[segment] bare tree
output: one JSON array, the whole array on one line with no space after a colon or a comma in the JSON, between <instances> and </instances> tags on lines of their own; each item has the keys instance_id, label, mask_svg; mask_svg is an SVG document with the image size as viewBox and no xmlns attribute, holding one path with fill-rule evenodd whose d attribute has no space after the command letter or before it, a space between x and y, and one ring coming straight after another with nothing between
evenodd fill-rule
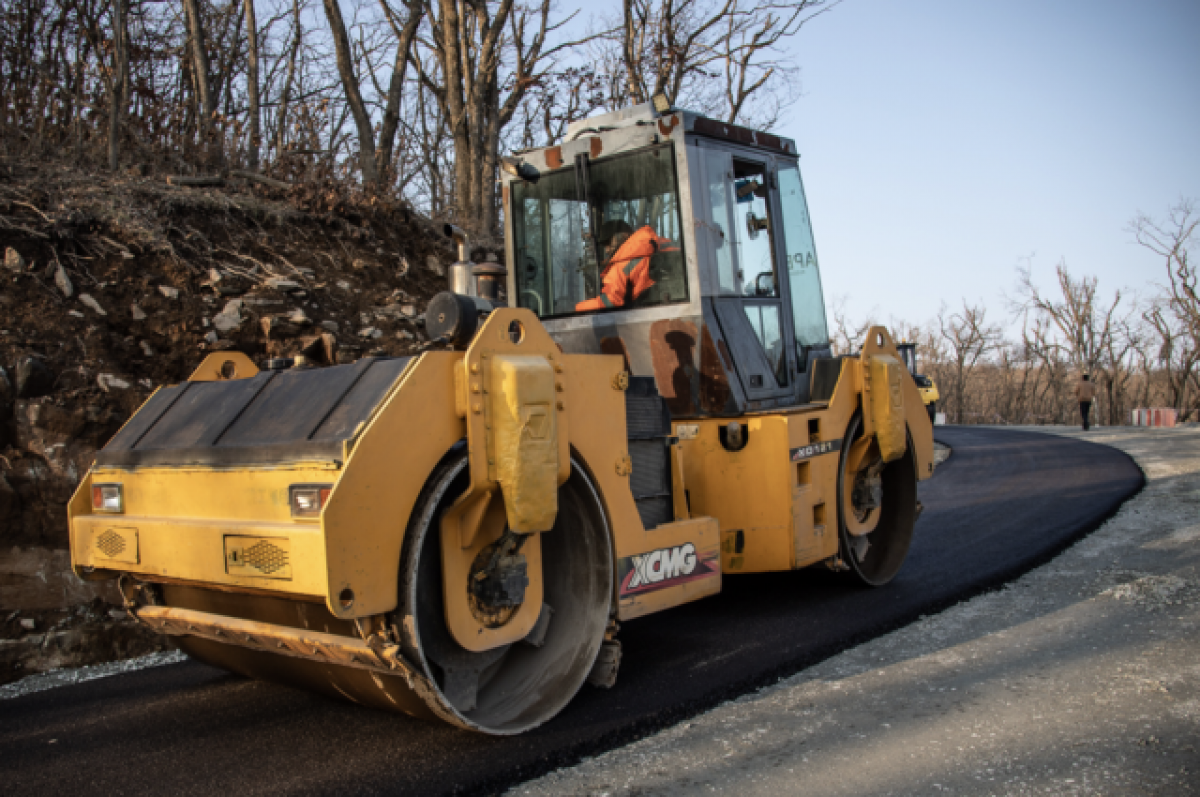
<instances>
[{"instance_id":1,"label":"bare tree","mask_svg":"<svg viewBox=\"0 0 1200 797\"><path fill-rule=\"evenodd\" d=\"M769 127L775 123L780 109L795 97L795 68L780 48L781 43L796 34L805 23L837 4L837 0L801 0L793 3L771 2L752 3L747 0L623 0L621 17L608 23L613 33L606 35L598 59L610 73L613 106L646 102L661 92L681 106L691 107L731 123L753 115L756 126ZM754 101L762 96L775 99L756 108Z\"/></svg>"},{"instance_id":2,"label":"bare tree","mask_svg":"<svg viewBox=\"0 0 1200 797\"><path fill-rule=\"evenodd\" d=\"M948 387L954 420L959 423L966 422L966 399L968 383L980 361L1002 342L1000 327L986 324L986 309L981 305L972 307L964 299L961 311L950 313L944 305L940 311L937 318L940 335L948 346L952 367L952 379Z\"/></svg>"},{"instance_id":3,"label":"bare tree","mask_svg":"<svg viewBox=\"0 0 1200 797\"><path fill-rule=\"evenodd\" d=\"M421 59L413 62L424 85L437 100L452 135L455 160L455 205L460 222L488 234L494 231L498 217L495 187L502 130L512 119L530 88L541 80L554 65L556 56L589 40L566 41L551 45L548 39L569 20L551 23L552 0L541 0L529 7L515 5L513 1L422 0L430 33L424 44L432 51L438 71L436 75Z\"/></svg>"},{"instance_id":4,"label":"bare tree","mask_svg":"<svg viewBox=\"0 0 1200 797\"><path fill-rule=\"evenodd\" d=\"M1168 210L1166 221L1159 222L1139 213L1130 225L1138 243L1163 258L1168 280L1163 297L1152 305L1146 317L1156 331L1160 340L1159 361L1166 369L1173 406L1187 418L1194 412L1200 414L1200 392L1191 388L1197 381L1197 364L1200 359L1200 295L1198 285L1200 269L1188 258L1200 225L1200 218L1193 200L1183 199ZM1196 394L1196 407L1188 407L1189 390Z\"/></svg>"},{"instance_id":5,"label":"bare tree","mask_svg":"<svg viewBox=\"0 0 1200 797\"><path fill-rule=\"evenodd\" d=\"M831 336L831 342L834 353L838 355L854 355L860 352L870 327L876 325L874 318L878 315L878 310L874 309L860 322L854 322L850 317L846 307L847 297L839 296L833 299L830 316L833 322L833 328Z\"/></svg>"},{"instance_id":6,"label":"bare tree","mask_svg":"<svg viewBox=\"0 0 1200 797\"><path fill-rule=\"evenodd\" d=\"M1121 291L1114 292L1111 302L1106 302L1099 296L1098 281L1095 277L1073 278L1062 260L1056 268L1059 293L1057 297L1042 293L1033 281L1029 264L1027 259L1023 266L1018 266L1019 311L1036 313L1049 321L1058 333L1046 343L1061 348L1079 372L1093 374L1099 378L1094 380L1102 389L1103 400L1097 412L1111 424L1119 423L1125 408L1125 387L1128 381L1128 359L1135 342L1129 337L1136 330L1132 320L1137 316L1136 303L1126 302Z\"/></svg>"}]
</instances>

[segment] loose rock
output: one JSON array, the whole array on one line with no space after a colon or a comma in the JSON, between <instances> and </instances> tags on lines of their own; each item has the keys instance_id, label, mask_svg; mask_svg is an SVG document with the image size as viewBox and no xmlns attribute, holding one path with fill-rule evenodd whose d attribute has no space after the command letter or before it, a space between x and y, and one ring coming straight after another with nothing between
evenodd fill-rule
<instances>
[{"instance_id":1,"label":"loose rock","mask_svg":"<svg viewBox=\"0 0 1200 797\"><path fill-rule=\"evenodd\" d=\"M124 380L109 374L100 374L97 378L97 382L100 388L107 392L116 389L124 390L129 388L130 384Z\"/></svg>"},{"instance_id":2,"label":"loose rock","mask_svg":"<svg viewBox=\"0 0 1200 797\"><path fill-rule=\"evenodd\" d=\"M308 318L303 309L297 308L292 311L288 316L288 321L293 324L299 326L304 326L311 325L312 321Z\"/></svg>"},{"instance_id":3,"label":"loose rock","mask_svg":"<svg viewBox=\"0 0 1200 797\"><path fill-rule=\"evenodd\" d=\"M11 271L15 273L23 273L26 269L26 264L23 257L12 247L6 248L4 264Z\"/></svg>"},{"instance_id":4,"label":"loose rock","mask_svg":"<svg viewBox=\"0 0 1200 797\"><path fill-rule=\"evenodd\" d=\"M146 313L136 304L131 305L131 316L134 321L138 321L145 320L147 317Z\"/></svg>"},{"instance_id":5,"label":"loose rock","mask_svg":"<svg viewBox=\"0 0 1200 797\"><path fill-rule=\"evenodd\" d=\"M84 294L80 294L79 301L93 311L102 316L106 316L108 314L93 297L86 293Z\"/></svg>"},{"instance_id":6,"label":"loose rock","mask_svg":"<svg viewBox=\"0 0 1200 797\"><path fill-rule=\"evenodd\" d=\"M60 263L56 263L54 267L53 278L56 285L65 297L69 298L73 296L74 292L74 287L65 270Z\"/></svg>"},{"instance_id":7,"label":"loose rock","mask_svg":"<svg viewBox=\"0 0 1200 797\"><path fill-rule=\"evenodd\" d=\"M270 287L280 291L287 292L298 290L301 288L300 284L294 281L283 278L275 277L266 279L265 284Z\"/></svg>"},{"instance_id":8,"label":"loose rock","mask_svg":"<svg viewBox=\"0 0 1200 797\"><path fill-rule=\"evenodd\" d=\"M169 299L178 299L180 293L179 289L170 286L160 285L159 288L160 293L165 297Z\"/></svg>"},{"instance_id":9,"label":"loose rock","mask_svg":"<svg viewBox=\"0 0 1200 797\"><path fill-rule=\"evenodd\" d=\"M234 299L227 302L222 312L214 316L212 320L213 325L219 332L227 332L240 326L243 321L240 311L242 306L242 300L238 299Z\"/></svg>"}]
</instances>

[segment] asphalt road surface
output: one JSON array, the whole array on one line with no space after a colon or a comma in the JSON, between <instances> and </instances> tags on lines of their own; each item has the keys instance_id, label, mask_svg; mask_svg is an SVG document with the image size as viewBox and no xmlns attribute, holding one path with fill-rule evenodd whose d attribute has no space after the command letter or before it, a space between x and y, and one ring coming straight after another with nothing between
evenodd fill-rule
<instances>
[{"instance_id":1,"label":"asphalt road surface","mask_svg":"<svg viewBox=\"0 0 1200 797\"><path fill-rule=\"evenodd\" d=\"M559 717L536 731L517 738L491 738L349 705L280 686L251 681L190 661L42 692L0 703L0 783L5 793L26 795L113 794L431 794L493 792L657 730L1011 578L1043 562L1106 519L1144 484L1140 470L1123 452L1081 441L1028 433L968 428L939 428L936 436L955 451L920 492L925 508L908 561L898 578L882 590L864 590L825 570L726 577L723 594L622 626L624 657L617 686L608 691L586 687Z\"/></svg>"}]
</instances>

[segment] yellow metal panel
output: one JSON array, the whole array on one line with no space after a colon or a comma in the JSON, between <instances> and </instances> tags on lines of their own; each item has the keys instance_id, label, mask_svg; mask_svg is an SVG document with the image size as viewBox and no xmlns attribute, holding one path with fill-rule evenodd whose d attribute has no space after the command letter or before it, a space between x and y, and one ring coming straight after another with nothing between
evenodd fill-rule
<instances>
[{"instance_id":1,"label":"yellow metal panel","mask_svg":"<svg viewBox=\"0 0 1200 797\"><path fill-rule=\"evenodd\" d=\"M882 457L885 462L891 462L903 456L907 448L907 440L902 386L908 372L898 358L892 355L879 353L868 355L864 353L866 369L864 373L866 408L870 415Z\"/></svg>"},{"instance_id":2,"label":"yellow metal panel","mask_svg":"<svg viewBox=\"0 0 1200 797\"><path fill-rule=\"evenodd\" d=\"M896 453L897 436L903 434L905 425L912 441L917 462L917 479L926 479L933 474L933 449L932 428L919 391L910 373L902 365L897 373L892 370L890 361L899 362L900 358L889 333L883 326L870 328L860 357L867 363L876 358L883 358L888 364L885 388L880 387L891 406L885 411L888 415L888 426L885 433L888 438L886 449L884 436L879 434L876 413L873 406L870 412L865 405L863 418L865 433L879 435L881 452L885 461L890 461L904 452L902 448ZM872 379L872 384L863 386L864 393L870 393L876 379L869 373L861 373L861 379ZM860 371L870 372L869 366Z\"/></svg>"},{"instance_id":3,"label":"yellow metal panel","mask_svg":"<svg viewBox=\"0 0 1200 797\"><path fill-rule=\"evenodd\" d=\"M754 572L807 566L836 555L838 543L836 489L841 447L850 420L859 405L858 363L847 361L829 402L824 408L682 423L674 425L684 451L685 479L693 513L711 515L720 522L722 569L726 572ZM740 452L728 452L720 443L718 428L735 420L747 426L748 445Z\"/></svg>"},{"instance_id":4,"label":"yellow metal panel","mask_svg":"<svg viewBox=\"0 0 1200 797\"><path fill-rule=\"evenodd\" d=\"M189 382L218 381L249 378L259 374L259 369L244 353L233 351L224 351L211 353L205 358L188 379Z\"/></svg>"},{"instance_id":5,"label":"yellow metal panel","mask_svg":"<svg viewBox=\"0 0 1200 797\"><path fill-rule=\"evenodd\" d=\"M251 587L308 596L325 594L324 542L319 525L311 523L277 524L242 521L222 521L150 516L112 516L99 514L75 517L71 529L71 546L76 568L93 568L220 585ZM253 568L227 568L227 537L271 541L273 545L288 548L291 579L273 577ZM97 539L115 527L135 531L139 556L137 562L118 562L105 557L98 548Z\"/></svg>"},{"instance_id":6,"label":"yellow metal panel","mask_svg":"<svg viewBox=\"0 0 1200 797\"><path fill-rule=\"evenodd\" d=\"M580 456L597 486L611 526L614 545L614 558L618 560L649 549L647 538L630 489L628 474L621 466L628 457L624 393L615 383L616 376L624 370L623 357L616 355L561 355L567 386L563 400L569 427L570 445Z\"/></svg>"},{"instance_id":7,"label":"yellow metal panel","mask_svg":"<svg viewBox=\"0 0 1200 797\"><path fill-rule=\"evenodd\" d=\"M793 450L806 444L836 444L837 453L820 454L793 462L797 493L794 511L796 527L796 558L794 566L800 568L828 559L838 552L837 481L842 449L846 444L845 437L850 420L859 407L860 393L859 373L855 363L849 361L843 368L841 376L827 407L821 412L789 416ZM815 440L811 429L815 424Z\"/></svg>"},{"instance_id":8,"label":"yellow metal panel","mask_svg":"<svg viewBox=\"0 0 1200 797\"><path fill-rule=\"evenodd\" d=\"M673 515L676 521L689 519L690 513L687 503L686 485L684 475L684 456L683 447L677 443L672 446L670 451L671 465Z\"/></svg>"},{"instance_id":9,"label":"yellow metal panel","mask_svg":"<svg viewBox=\"0 0 1200 797\"><path fill-rule=\"evenodd\" d=\"M310 462L267 467L241 468L139 468L135 469L97 468L90 474L95 483L118 483L122 485L126 514L166 517L248 520L267 522L293 522L290 512L288 486L295 484L336 483L340 474L336 462ZM90 498L86 508L90 513Z\"/></svg>"},{"instance_id":10,"label":"yellow metal panel","mask_svg":"<svg viewBox=\"0 0 1200 797\"><path fill-rule=\"evenodd\" d=\"M685 476L693 514L710 516L718 520L721 533L722 569L727 572L786 570L793 566L794 528L788 423L785 417L777 415L732 419L689 421L689 425L699 425L697 436L680 442L685 452ZM747 444L741 451L729 452L720 444L719 427L737 419L747 427Z\"/></svg>"},{"instance_id":11,"label":"yellow metal panel","mask_svg":"<svg viewBox=\"0 0 1200 797\"><path fill-rule=\"evenodd\" d=\"M619 604L619 619L626 620L656 612L719 592L721 588L721 573L718 546L718 524L713 518L699 518L661 525L645 534L645 549L618 560L617 572Z\"/></svg>"},{"instance_id":12,"label":"yellow metal panel","mask_svg":"<svg viewBox=\"0 0 1200 797\"><path fill-rule=\"evenodd\" d=\"M925 407L919 403L919 393L914 381L910 378L903 381L905 417L917 462L917 476L919 480L927 479L934 474L933 448L933 427Z\"/></svg>"},{"instance_id":13,"label":"yellow metal panel","mask_svg":"<svg viewBox=\"0 0 1200 797\"><path fill-rule=\"evenodd\" d=\"M340 473L332 462L252 469L144 468L129 470L110 468L95 469L87 474L68 505L72 539L72 561L76 574L85 579L109 578L121 571L150 573L161 576L218 583L260 583L229 580L224 567L222 536L194 538L196 528L235 528L245 523L280 525L320 534L317 521L292 519L288 502L288 486L301 483L335 483ZM96 559L92 531L99 525L138 528L140 563ZM90 490L93 482L122 484L125 511L120 514L92 513ZM318 550L313 573L323 571L323 551ZM308 585L305 594L324 594L323 586ZM204 546L211 548L198 560L198 549ZM211 567L198 567L198 561L211 562ZM152 562L146 558L148 549L155 552Z\"/></svg>"},{"instance_id":14,"label":"yellow metal panel","mask_svg":"<svg viewBox=\"0 0 1200 797\"><path fill-rule=\"evenodd\" d=\"M453 368L463 355L452 352L428 352L409 366L357 440L321 517L325 536L326 581L320 593L327 596L327 606L335 616L346 619L391 611L397 605L400 553L409 516L420 492L439 461L465 433L463 422L455 413ZM345 609L337 599L343 590L352 590L355 601Z\"/></svg>"},{"instance_id":15,"label":"yellow metal panel","mask_svg":"<svg viewBox=\"0 0 1200 797\"><path fill-rule=\"evenodd\" d=\"M511 355L495 355L490 360L490 440L496 478L502 489L509 527L513 532L526 534L547 531L553 527L557 513L558 444L555 399L555 372L545 356Z\"/></svg>"}]
</instances>

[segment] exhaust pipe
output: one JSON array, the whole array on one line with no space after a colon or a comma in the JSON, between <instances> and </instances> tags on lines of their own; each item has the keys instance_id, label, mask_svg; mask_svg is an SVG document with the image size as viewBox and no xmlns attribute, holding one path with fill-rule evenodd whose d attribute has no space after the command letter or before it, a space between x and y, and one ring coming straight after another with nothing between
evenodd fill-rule
<instances>
[{"instance_id":1,"label":"exhaust pipe","mask_svg":"<svg viewBox=\"0 0 1200 797\"><path fill-rule=\"evenodd\" d=\"M457 226L446 223L443 229L445 235L455 241L458 247L458 261L451 265L448 271L449 290L453 293L474 297L478 297L473 270L475 265L468 260L468 238L466 232Z\"/></svg>"}]
</instances>

